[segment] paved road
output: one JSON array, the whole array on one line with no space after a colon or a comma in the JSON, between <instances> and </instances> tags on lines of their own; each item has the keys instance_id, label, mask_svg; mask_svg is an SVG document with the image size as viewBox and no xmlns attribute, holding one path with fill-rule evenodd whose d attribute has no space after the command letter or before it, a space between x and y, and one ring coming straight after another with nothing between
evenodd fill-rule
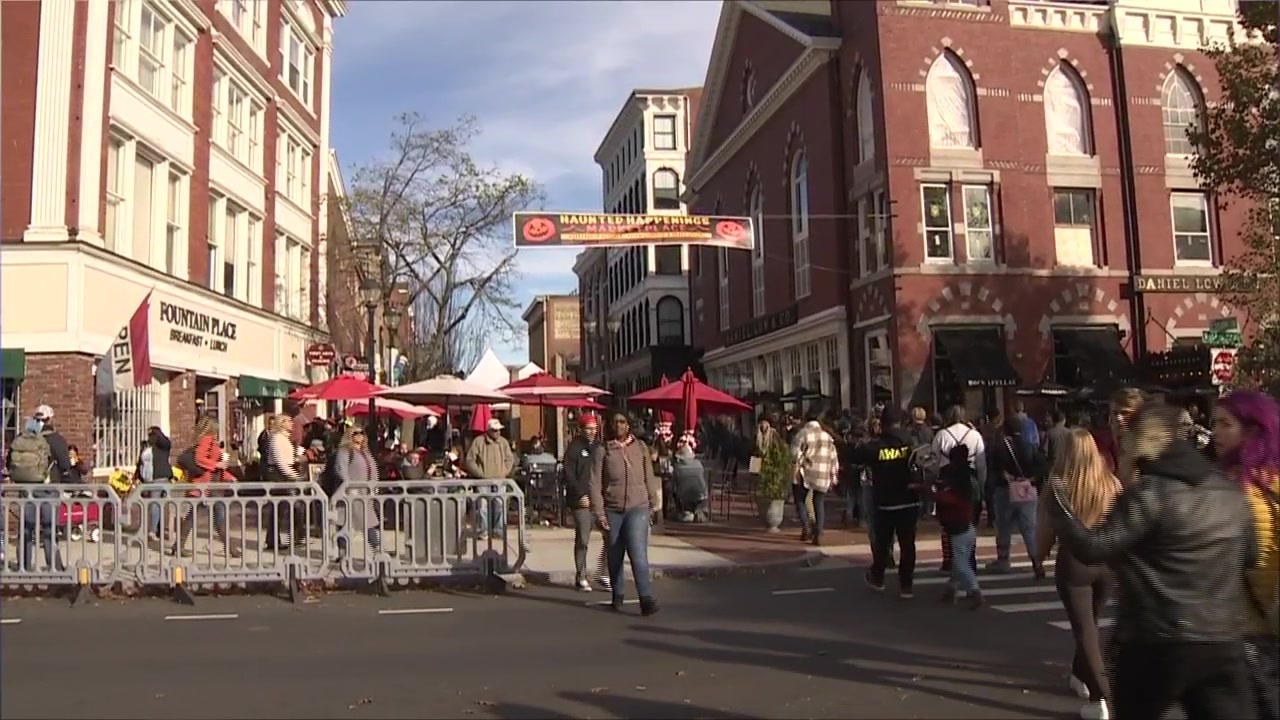
<instances>
[{"instance_id":1,"label":"paved road","mask_svg":"<svg viewBox=\"0 0 1280 720\"><path fill-rule=\"evenodd\" d=\"M334 594L298 607L259 597L202 598L196 609L156 600L109 601L72 609L51 601L7 601L3 608L3 690L0 713L7 718L92 716L142 718L379 718L388 717L561 718L1038 718L1073 717L1079 704L1062 689L1070 635L1029 614L943 607L924 584L912 602L866 589L857 570L834 564L806 571L657 583L662 613L643 619L632 604L623 618L586 602L605 600L601 592L585 595L558 588L531 588L501 597L445 592L405 592L386 598Z\"/></svg>"}]
</instances>

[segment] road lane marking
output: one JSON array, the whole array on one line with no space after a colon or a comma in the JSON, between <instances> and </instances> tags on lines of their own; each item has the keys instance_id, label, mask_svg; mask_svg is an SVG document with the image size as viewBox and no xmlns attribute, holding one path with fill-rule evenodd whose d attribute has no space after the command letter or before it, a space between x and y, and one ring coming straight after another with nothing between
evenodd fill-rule
<instances>
[{"instance_id":1,"label":"road lane marking","mask_svg":"<svg viewBox=\"0 0 1280 720\"><path fill-rule=\"evenodd\" d=\"M822 587L818 588L808 588L794 589L775 590L770 593L776 596L796 595L834 592L835 588L831 587Z\"/></svg>"},{"instance_id":2,"label":"road lane marking","mask_svg":"<svg viewBox=\"0 0 1280 720\"><path fill-rule=\"evenodd\" d=\"M231 620L238 619L239 615L234 613L230 614L197 614L169 615L164 617L164 621L191 621L214 620Z\"/></svg>"},{"instance_id":3,"label":"road lane marking","mask_svg":"<svg viewBox=\"0 0 1280 720\"><path fill-rule=\"evenodd\" d=\"M1020 603L1007 605L993 605L992 607L998 611L1008 613L1039 612L1056 610L1064 608L1061 601L1048 601L1046 602Z\"/></svg>"},{"instance_id":4,"label":"road lane marking","mask_svg":"<svg viewBox=\"0 0 1280 720\"><path fill-rule=\"evenodd\" d=\"M384 609L378 610L378 615L404 615L427 614L451 613L455 610L451 607L447 608L417 608L395 609Z\"/></svg>"},{"instance_id":5,"label":"road lane marking","mask_svg":"<svg viewBox=\"0 0 1280 720\"><path fill-rule=\"evenodd\" d=\"M1057 593L1057 588L1051 584L1043 585L1029 585L1010 587L982 588L981 592L984 597L992 597L1030 594Z\"/></svg>"},{"instance_id":6,"label":"road lane marking","mask_svg":"<svg viewBox=\"0 0 1280 720\"><path fill-rule=\"evenodd\" d=\"M1098 626L1101 628L1111 627L1114 623L1114 618L1110 617L1098 619ZM1059 629L1070 630L1070 621L1054 621L1049 623L1052 626Z\"/></svg>"},{"instance_id":7,"label":"road lane marking","mask_svg":"<svg viewBox=\"0 0 1280 720\"><path fill-rule=\"evenodd\" d=\"M605 606L613 604L611 600L602 600L600 601L591 601L584 604L588 606ZM622 602L627 605L640 603L639 599L627 599Z\"/></svg>"},{"instance_id":8,"label":"road lane marking","mask_svg":"<svg viewBox=\"0 0 1280 720\"><path fill-rule=\"evenodd\" d=\"M0 621L0 625L16 625L21 623L23 621L19 618L2 618Z\"/></svg>"},{"instance_id":9,"label":"road lane marking","mask_svg":"<svg viewBox=\"0 0 1280 720\"><path fill-rule=\"evenodd\" d=\"M977 576L980 584L995 582L1026 581L1034 578L1034 573L992 574L985 574L979 573ZM931 576L933 577L916 578L912 585L932 585L943 584L949 582L949 576ZM1047 577L1052 578L1054 573L1048 573Z\"/></svg>"}]
</instances>

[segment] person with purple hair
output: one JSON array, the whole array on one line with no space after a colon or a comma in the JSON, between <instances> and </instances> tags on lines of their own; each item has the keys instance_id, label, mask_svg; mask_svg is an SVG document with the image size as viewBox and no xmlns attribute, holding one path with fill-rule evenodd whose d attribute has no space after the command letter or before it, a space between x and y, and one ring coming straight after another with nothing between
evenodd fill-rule
<instances>
[{"instance_id":1,"label":"person with purple hair","mask_svg":"<svg viewBox=\"0 0 1280 720\"><path fill-rule=\"evenodd\" d=\"M1263 720L1280 719L1280 694L1276 680L1280 667L1280 617L1277 601L1280 596L1280 550L1277 546L1280 525L1280 411L1275 400L1263 393L1252 391L1235 391L1223 398L1215 409L1214 439L1220 466L1224 473L1241 483L1248 499L1253 516L1257 540L1257 560L1247 573L1249 629L1246 638L1246 655L1253 677L1259 717Z\"/></svg>"}]
</instances>

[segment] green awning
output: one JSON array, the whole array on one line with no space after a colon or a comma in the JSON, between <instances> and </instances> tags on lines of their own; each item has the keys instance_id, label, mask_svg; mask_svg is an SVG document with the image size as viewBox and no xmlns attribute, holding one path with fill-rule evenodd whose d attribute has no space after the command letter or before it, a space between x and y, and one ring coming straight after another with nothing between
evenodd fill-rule
<instances>
[{"instance_id":1,"label":"green awning","mask_svg":"<svg viewBox=\"0 0 1280 720\"><path fill-rule=\"evenodd\" d=\"M281 381L269 380L251 376L241 376L238 382L239 396L253 398L286 398L289 392L288 383Z\"/></svg>"},{"instance_id":2,"label":"green awning","mask_svg":"<svg viewBox=\"0 0 1280 720\"><path fill-rule=\"evenodd\" d=\"M0 378L19 380L25 379L25 350L20 348L6 348L0 350Z\"/></svg>"}]
</instances>

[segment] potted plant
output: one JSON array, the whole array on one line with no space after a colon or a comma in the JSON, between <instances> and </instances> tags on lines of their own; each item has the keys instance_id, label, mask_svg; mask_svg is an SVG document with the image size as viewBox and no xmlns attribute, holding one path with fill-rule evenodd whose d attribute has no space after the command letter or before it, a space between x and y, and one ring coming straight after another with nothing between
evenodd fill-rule
<instances>
[{"instance_id":1,"label":"potted plant","mask_svg":"<svg viewBox=\"0 0 1280 720\"><path fill-rule=\"evenodd\" d=\"M792 460L789 448L783 443L773 443L766 450L762 458L760 470L756 478L756 498L760 516L769 532L778 532L784 516L785 500L788 494L792 479Z\"/></svg>"}]
</instances>

